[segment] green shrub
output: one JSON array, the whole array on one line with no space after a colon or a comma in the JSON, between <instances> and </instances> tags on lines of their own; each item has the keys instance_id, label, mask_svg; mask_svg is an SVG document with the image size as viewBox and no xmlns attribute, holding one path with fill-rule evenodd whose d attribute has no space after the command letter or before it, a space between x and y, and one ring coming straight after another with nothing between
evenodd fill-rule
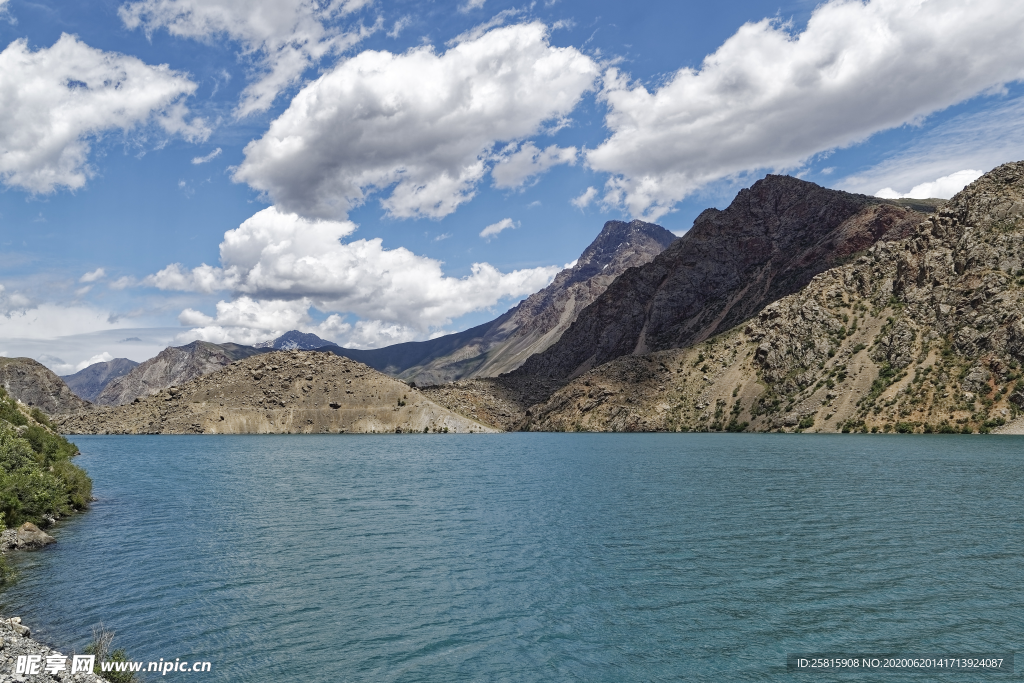
<instances>
[{"instance_id":1,"label":"green shrub","mask_svg":"<svg viewBox=\"0 0 1024 683\"><path fill-rule=\"evenodd\" d=\"M133 683L139 679L133 671L102 671L101 662L131 662L124 648L111 649L115 633L105 628L101 625L93 629L93 641L84 648L84 653L96 655L93 672L102 678L113 683Z\"/></svg>"},{"instance_id":2,"label":"green shrub","mask_svg":"<svg viewBox=\"0 0 1024 683\"><path fill-rule=\"evenodd\" d=\"M37 422L44 425L49 428L53 430L53 426L49 419L49 417L38 408L33 407L30 412L33 419Z\"/></svg>"},{"instance_id":3,"label":"green shrub","mask_svg":"<svg viewBox=\"0 0 1024 683\"><path fill-rule=\"evenodd\" d=\"M41 426L30 427L26 432L32 439L22 438L7 424L0 422L0 512L6 525L17 526L28 520L43 525L45 518L62 516L86 507L91 496L91 481L85 472L70 462L70 454L78 450L61 436L48 432Z\"/></svg>"},{"instance_id":4,"label":"green shrub","mask_svg":"<svg viewBox=\"0 0 1024 683\"><path fill-rule=\"evenodd\" d=\"M6 391L0 388L0 420L4 420L15 426L23 426L28 424L28 418L18 409L16 401L8 395Z\"/></svg>"}]
</instances>

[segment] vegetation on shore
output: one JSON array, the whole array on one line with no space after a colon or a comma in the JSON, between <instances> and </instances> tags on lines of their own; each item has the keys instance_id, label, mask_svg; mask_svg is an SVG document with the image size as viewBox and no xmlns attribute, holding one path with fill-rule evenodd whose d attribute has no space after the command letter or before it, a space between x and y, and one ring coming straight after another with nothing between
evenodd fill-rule
<instances>
[{"instance_id":1,"label":"vegetation on shore","mask_svg":"<svg viewBox=\"0 0 1024 683\"><path fill-rule=\"evenodd\" d=\"M27 410L0 388L0 516L5 527L15 527L29 521L44 527L61 517L86 508L91 497L92 483L85 471L73 464L70 459L79 452L76 446L54 431L48 417L38 409Z\"/></svg>"}]
</instances>

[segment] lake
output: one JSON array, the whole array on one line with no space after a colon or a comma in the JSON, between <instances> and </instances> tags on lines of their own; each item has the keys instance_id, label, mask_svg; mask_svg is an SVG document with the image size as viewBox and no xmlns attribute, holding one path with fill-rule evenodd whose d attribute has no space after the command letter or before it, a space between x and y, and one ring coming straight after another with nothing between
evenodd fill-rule
<instances>
[{"instance_id":1,"label":"lake","mask_svg":"<svg viewBox=\"0 0 1024 683\"><path fill-rule=\"evenodd\" d=\"M56 544L39 552L14 554L22 578L0 596L5 615L20 614L40 640L80 651L101 621L135 660L207 660L213 671L148 677L211 681L645 681L882 680L860 672L825 674L787 673L787 653L1010 653L1020 647L1024 620L1024 437L970 436L677 434L526 434L491 435L283 436L75 436L98 498L91 510L55 527ZM954 673L956 681L1006 679L1002 674Z\"/></svg>"}]
</instances>

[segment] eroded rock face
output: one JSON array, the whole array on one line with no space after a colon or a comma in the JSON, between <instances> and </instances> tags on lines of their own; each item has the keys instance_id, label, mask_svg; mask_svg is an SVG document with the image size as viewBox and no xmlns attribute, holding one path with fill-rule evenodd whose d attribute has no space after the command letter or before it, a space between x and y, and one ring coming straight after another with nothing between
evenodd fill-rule
<instances>
[{"instance_id":1,"label":"eroded rock face","mask_svg":"<svg viewBox=\"0 0 1024 683\"><path fill-rule=\"evenodd\" d=\"M745 324L690 348L621 358L586 373L534 408L528 428L560 430L748 430L865 431L987 431L1013 419L1024 405L1024 182L1024 162L1005 164L977 180L899 240L883 239L850 262L816 275L804 289L767 305Z\"/></svg>"},{"instance_id":2,"label":"eroded rock face","mask_svg":"<svg viewBox=\"0 0 1024 683\"><path fill-rule=\"evenodd\" d=\"M98 395L95 401L96 405L113 406L128 404L138 398L148 396L174 385L183 384L195 378L221 369L234 361L272 350L233 344L214 344L198 340L184 346L166 348L155 357L140 364L125 375L109 382Z\"/></svg>"},{"instance_id":3,"label":"eroded rock face","mask_svg":"<svg viewBox=\"0 0 1024 683\"><path fill-rule=\"evenodd\" d=\"M907 208L880 203L876 198L830 190L788 176L769 176L739 193L727 210L708 209L697 218L691 230L645 266L624 273L581 314L569 330L546 351L529 359L516 373L567 379L621 356L690 346L746 321L771 302L800 290L816 275L885 237L891 239L907 235L923 216Z\"/></svg>"},{"instance_id":4,"label":"eroded rock face","mask_svg":"<svg viewBox=\"0 0 1024 683\"><path fill-rule=\"evenodd\" d=\"M45 366L30 358L0 358L0 383L10 395L30 407L35 407L50 415L86 410L91 407L89 403L76 396L62 380Z\"/></svg>"},{"instance_id":5,"label":"eroded rock face","mask_svg":"<svg viewBox=\"0 0 1024 683\"><path fill-rule=\"evenodd\" d=\"M103 408L90 413L66 416L57 424L61 432L71 434L139 434L150 433L185 434L302 433L487 432L495 429L438 405L417 390L360 363L323 351L276 351L236 361L218 371L139 399L129 405Z\"/></svg>"}]
</instances>

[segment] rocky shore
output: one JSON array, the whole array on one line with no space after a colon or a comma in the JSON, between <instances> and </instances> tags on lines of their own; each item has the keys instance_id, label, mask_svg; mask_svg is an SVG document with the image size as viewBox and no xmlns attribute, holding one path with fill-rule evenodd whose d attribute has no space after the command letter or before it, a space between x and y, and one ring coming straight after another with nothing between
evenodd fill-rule
<instances>
[{"instance_id":1,"label":"rocky shore","mask_svg":"<svg viewBox=\"0 0 1024 683\"><path fill-rule=\"evenodd\" d=\"M0 619L0 683L8 683L28 681L36 682L85 683L103 683L103 678L91 672L71 673L72 654L61 652L32 639L30 629L21 623L20 617ZM16 673L18 657L40 656L39 673L30 675ZM55 663L64 662L64 668L57 673L46 673L45 668L48 661Z\"/></svg>"}]
</instances>

